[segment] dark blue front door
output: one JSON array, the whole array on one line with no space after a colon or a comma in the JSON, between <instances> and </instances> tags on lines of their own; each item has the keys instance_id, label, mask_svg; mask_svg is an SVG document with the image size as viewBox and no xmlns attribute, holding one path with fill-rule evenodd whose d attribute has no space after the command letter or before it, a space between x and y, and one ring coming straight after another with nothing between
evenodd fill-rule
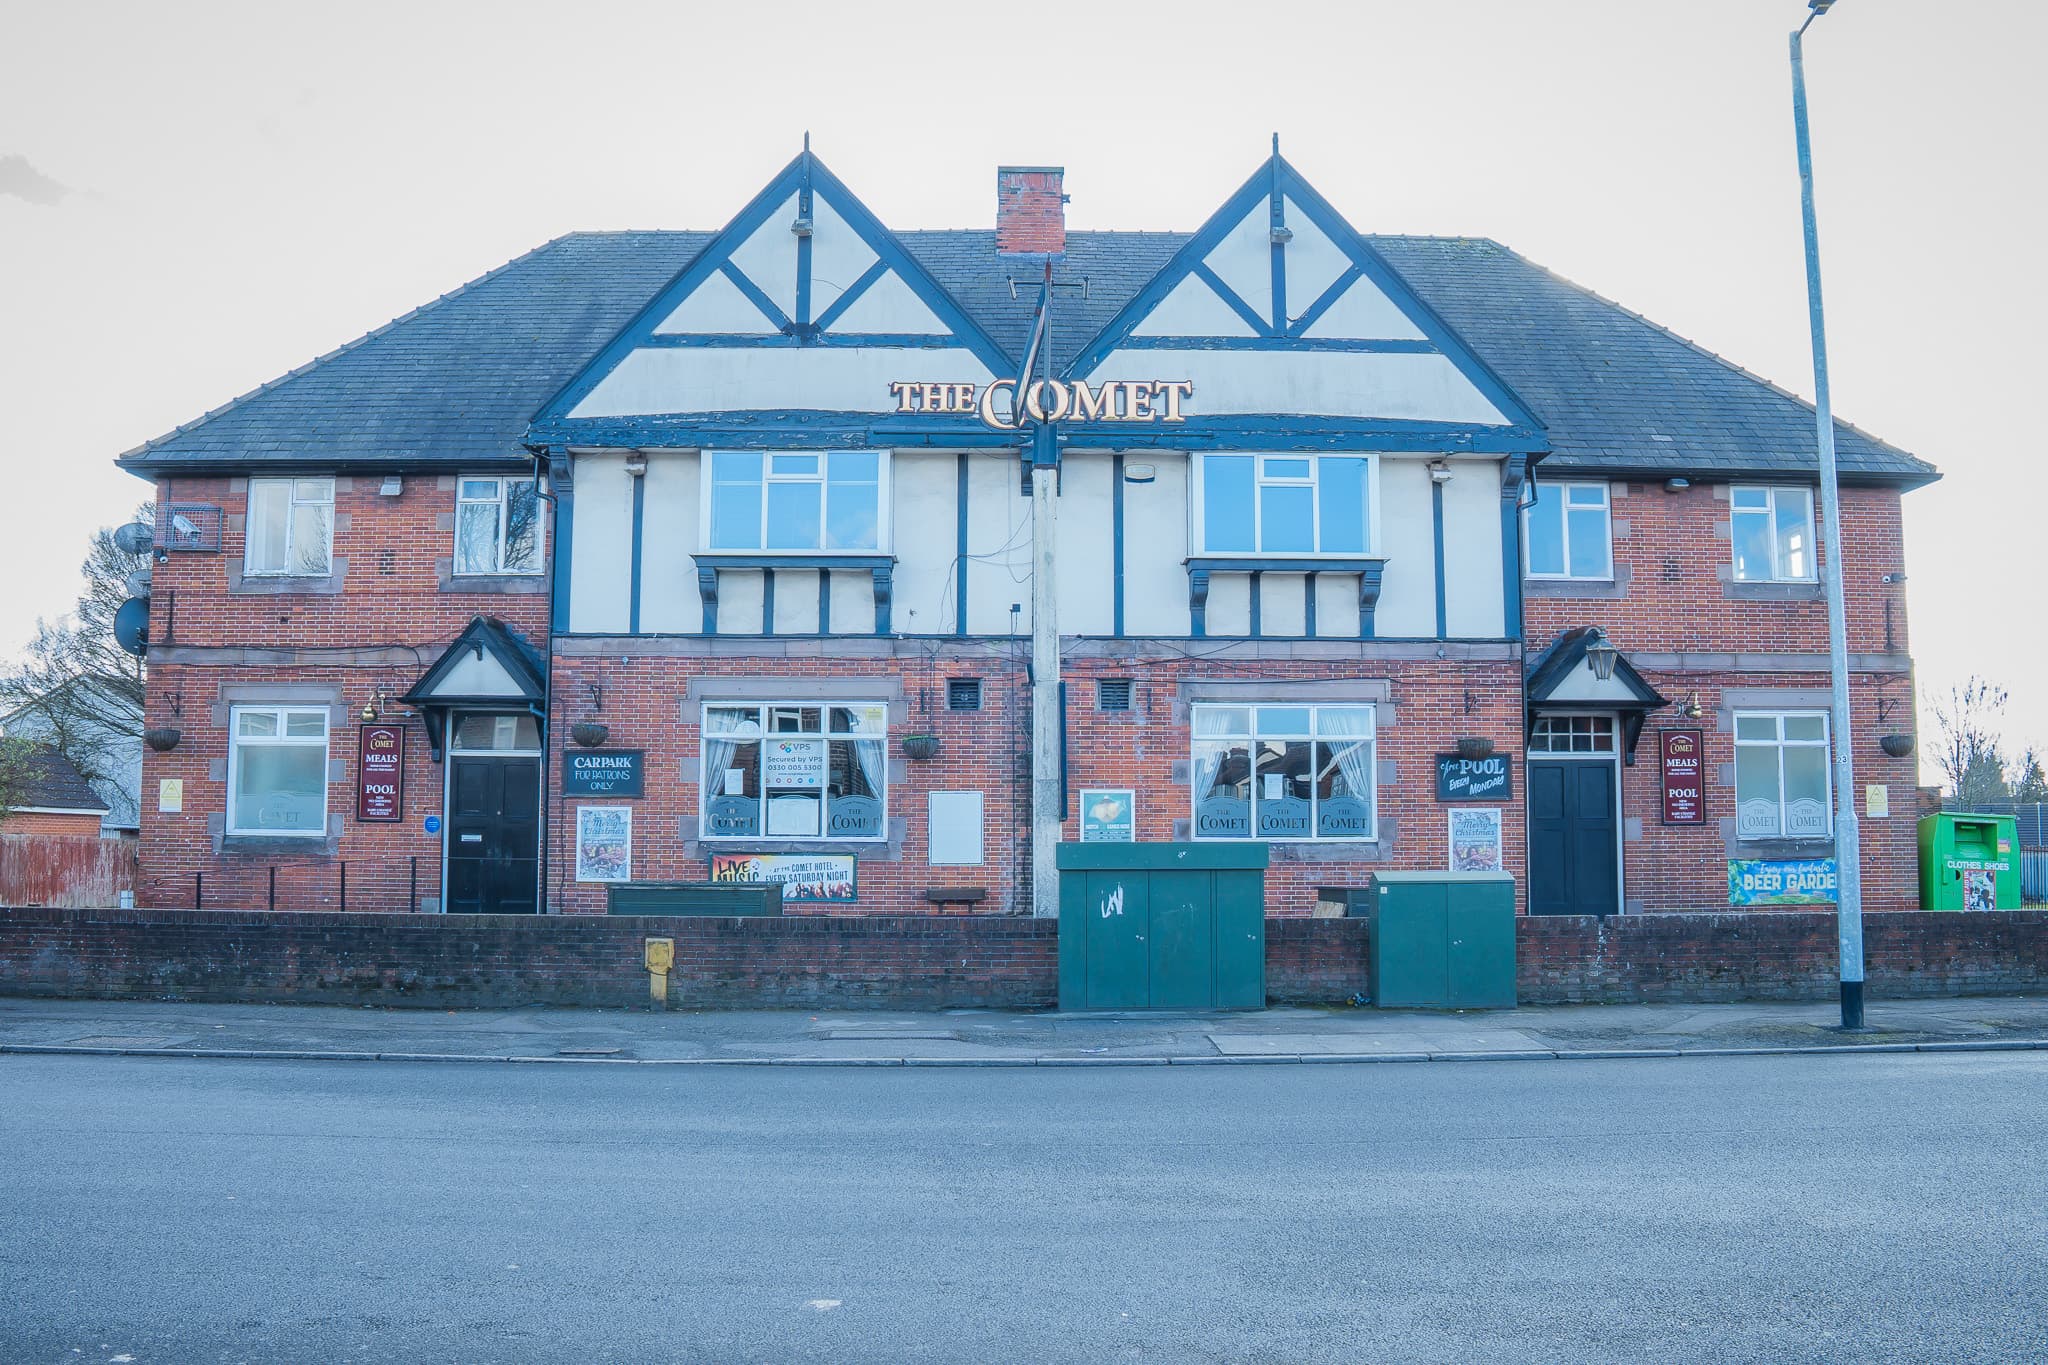
<instances>
[{"instance_id":1,"label":"dark blue front door","mask_svg":"<svg viewBox=\"0 0 2048 1365\"><path fill-rule=\"evenodd\" d=\"M1528 765L1530 913L1535 914L1609 914L1619 910L1617 835L1617 766L1606 760L1547 760L1532 758Z\"/></svg>"}]
</instances>

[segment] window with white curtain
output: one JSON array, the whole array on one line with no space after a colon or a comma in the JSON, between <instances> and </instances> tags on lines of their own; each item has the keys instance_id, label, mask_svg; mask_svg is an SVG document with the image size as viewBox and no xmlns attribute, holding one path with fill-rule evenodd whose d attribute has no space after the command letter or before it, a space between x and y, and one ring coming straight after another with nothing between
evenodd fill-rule
<instances>
[{"instance_id":1,"label":"window with white curtain","mask_svg":"<svg viewBox=\"0 0 2048 1365\"><path fill-rule=\"evenodd\" d=\"M700 834L708 839L807 839L878 841L887 838L887 706L880 702L712 703L702 709Z\"/></svg>"},{"instance_id":2,"label":"window with white curtain","mask_svg":"<svg viewBox=\"0 0 2048 1365\"><path fill-rule=\"evenodd\" d=\"M1370 705L1302 705L1276 704L1196 704L1192 709L1192 794L1196 839L1369 840L1376 837L1375 708Z\"/></svg>"},{"instance_id":3,"label":"window with white curtain","mask_svg":"<svg viewBox=\"0 0 2048 1365\"><path fill-rule=\"evenodd\" d=\"M531 575L541 573L541 524L536 479L510 477L463 477L458 480L453 573L463 576L513 574Z\"/></svg>"},{"instance_id":4,"label":"window with white curtain","mask_svg":"<svg viewBox=\"0 0 2048 1365\"><path fill-rule=\"evenodd\" d=\"M324 478L253 478L249 481L245 533L245 576L298 576L323 577L331 573L334 481Z\"/></svg>"},{"instance_id":5,"label":"window with white curtain","mask_svg":"<svg viewBox=\"0 0 2048 1365\"><path fill-rule=\"evenodd\" d=\"M1737 835L1738 839L1827 838L1832 833L1829 717L1826 711L1737 712L1735 716Z\"/></svg>"}]
</instances>

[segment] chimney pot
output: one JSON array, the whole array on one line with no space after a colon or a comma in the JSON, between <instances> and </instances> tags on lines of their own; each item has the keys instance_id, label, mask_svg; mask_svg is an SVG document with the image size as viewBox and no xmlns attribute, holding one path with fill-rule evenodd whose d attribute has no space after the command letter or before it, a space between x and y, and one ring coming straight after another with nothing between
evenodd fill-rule
<instances>
[{"instance_id":1,"label":"chimney pot","mask_svg":"<svg viewBox=\"0 0 2048 1365\"><path fill-rule=\"evenodd\" d=\"M996 252L1000 255L1062 257L1065 245L1063 167L1037 166L999 166Z\"/></svg>"}]
</instances>

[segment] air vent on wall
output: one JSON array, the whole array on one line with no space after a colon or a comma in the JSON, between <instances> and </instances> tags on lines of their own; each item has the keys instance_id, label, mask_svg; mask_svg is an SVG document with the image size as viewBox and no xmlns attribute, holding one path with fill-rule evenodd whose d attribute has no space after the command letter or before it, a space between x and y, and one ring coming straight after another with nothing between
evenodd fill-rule
<instances>
[{"instance_id":1,"label":"air vent on wall","mask_svg":"<svg viewBox=\"0 0 2048 1365\"><path fill-rule=\"evenodd\" d=\"M1132 710L1133 684L1131 679L1100 679L1097 683L1097 709L1101 711L1127 711Z\"/></svg>"},{"instance_id":2,"label":"air vent on wall","mask_svg":"<svg viewBox=\"0 0 2048 1365\"><path fill-rule=\"evenodd\" d=\"M950 711L979 711L982 707L982 683L980 678L951 678L947 684L947 706Z\"/></svg>"}]
</instances>

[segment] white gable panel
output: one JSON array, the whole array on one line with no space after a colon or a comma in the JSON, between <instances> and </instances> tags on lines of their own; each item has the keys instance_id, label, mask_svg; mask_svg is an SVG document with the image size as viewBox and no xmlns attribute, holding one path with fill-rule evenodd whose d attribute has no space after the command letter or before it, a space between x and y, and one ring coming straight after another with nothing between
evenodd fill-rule
<instances>
[{"instance_id":1,"label":"white gable panel","mask_svg":"<svg viewBox=\"0 0 2048 1365\"><path fill-rule=\"evenodd\" d=\"M700 283L654 330L659 334L711 334L770 335L777 330L757 306L722 272L714 272Z\"/></svg>"},{"instance_id":2,"label":"white gable panel","mask_svg":"<svg viewBox=\"0 0 2048 1365\"><path fill-rule=\"evenodd\" d=\"M1583 661L1559 681L1544 700L1546 704L1565 702L1615 702L1636 703L1639 699L1625 681L1618 674L1603 682L1593 671L1590 664Z\"/></svg>"},{"instance_id":3,"label":"white gable panel","mask_svg":"<svg viewBox=\"0 0 2048 1365\"><path fill-rule=\"evenodd\" d=\"M813 232L811 254L811 314L814 319L826 309L877 260L876 252L827 202L821 193L813 196Z\"/></svg>"},{"instance_id":4,"label":"white gable panel","mask_svg":"<svg viewBox=\"0 0 2048 1365\"><path fill-rule=\"evenodd\" d=\"M1290 322L1300 317L1352 263L1351 258L1328 237L1292 200L1284 200L1285 221L1294 236L1285 246L1287 309Z\"/></svg>"},{"instance_id":5,"label":"white gable panel","mask_svg":"<svg viewBox=\"0 0 2048 1365\"><path fill-rule=\"evenodd\" d=\"M636 416L727 411L804 409L836 411L887 411L896 407L887 385L893 381L986 383L992 376L972 353L963 348L859 347L660 347L638 349L628 354L569 414L571 418Z\"/></svg>"},{"instance_id":6,"label":"white gable panel","mask_svg":"<svg viewBox=\"0 0 2048 1365\"><path fill-rule=\"evenodd\" d=\"M1447 358L1440 355L1347 352L1167 350L1115 351L1094 369L1089 379L1188 379L1195 387L1184 408L1195 420L1219 414L1300 414L1502 425L1509 421Z\"/></svg>"},{"instance_id":7,"label":"white gable panel","mask_svg":"<svg viewBox=\"0 0 2048 1365\"><path fill-rule=\"evenodd\" d=\"M796 310L796 238L789 228L797 214L797 198L793 194L788 201L769 215L730 256L731 263L744 274L787 315L794 318Z\"/></svg>"},{"instance_id":8,"label":"white gable panel","mask_svg":"<svg viewBox=\"0 0 2048 1365\"><path fill-rule=\"evenodd\" d=\"M1425 340L1425 333L1390 298L1368 279L1362 278L1353 283L1303 334L1313 338L1383 339Z\"/></svg>"},{"instance_id":9,"label":"white gable panel","mask_svg":"<svg viewBox=\"0 0 2048 1365\"><path fill-rule=\"evenodd\" d=\"M1132 329L1133 335L1186 336L1256 336L1254 329L1201 279L1189 275L1167 293L1144 319Z\"/></svg>"},{"instance_id":10,"label":"white gable panel","mask_svg":"<svg viewBox=\"0 0 2048 1365\"><path fill-rule=\"evenodd\" d=\"M480 654L466 650L434 688L434 696L453 698L484 697L524 697L524 691L495 655L487 649Z\"/></svg>"},{"instance_id":11,"label":"white gable panel","mask_svg":"<svg viewBox=\"0 0 2048 1365\"><path fill-rule=\"evenodd\" d=\"M951 331L900 276L891 271L877 279L831 325L831 332L848 334L863 333L933 335L947 335ZM813 315L822 310L814 296Z\"/></svg>"},{"instance_id":12,"label":"white gable panel","mask_svg":"<svg viewBox=\"0 0 2048 1365\"><path fill-rule=\"evenodd\" d=\"M1262 199L1208 254L1204 263L1262 318L1270 318L1272 309L1272 250L1270 208Z\"/></svg>"}]
</instances>

